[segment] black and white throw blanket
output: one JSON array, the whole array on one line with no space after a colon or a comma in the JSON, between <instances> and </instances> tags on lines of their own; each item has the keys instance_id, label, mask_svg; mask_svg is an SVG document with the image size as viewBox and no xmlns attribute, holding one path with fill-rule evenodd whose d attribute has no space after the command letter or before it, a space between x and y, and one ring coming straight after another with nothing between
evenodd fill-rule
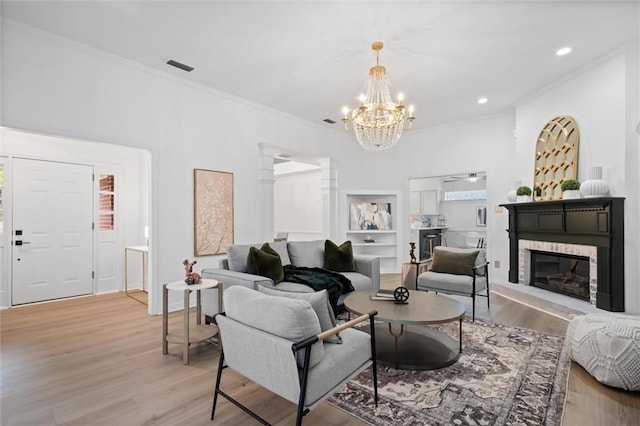
<instances>
[{"instance_id":1,"label":"black and white throw blanket","mask_svg":"<svg viewBox=\"0 0 640 426\"><path fill-rule=\"evenodd\" d=\"M321 268L315 267L299 267L291 265L284 265L284 277L283 281L304 284L312 288L316 291L327 290L328 296L331 306L334 310L334 314L337 313L337 304L339 295L354 291L351 281L344 275Z\"/></svg>"}]
</instances>

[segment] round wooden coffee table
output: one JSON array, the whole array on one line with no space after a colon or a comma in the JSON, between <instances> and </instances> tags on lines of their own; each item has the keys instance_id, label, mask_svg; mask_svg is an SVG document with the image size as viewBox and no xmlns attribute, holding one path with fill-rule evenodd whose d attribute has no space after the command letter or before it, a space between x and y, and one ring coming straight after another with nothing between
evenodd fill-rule
<instances>
[{"instance_id":1,"label":"round wooden coffee table","mask_svg":"<svg viewBox=\"0 0 640 426\"><path fill-rule=\"evenodd\" d=\"M372 300L370 291L353 292L345 298L344 305L349 311L359 315L375 310L379 313L375 319L386 324L376 324L376 354L380 364L406 370L428 370L442 368L455 362L459 357L462 350L462 319L465 313L464 305L446 296L420 291L411 291L407 304L397 304L392 301L380 300ZM457 341L445 333L426 327L424 325L444 323L459 320L459 340ZM412 326L410 331L407 326Z\"/></svg>"}]
</instances>

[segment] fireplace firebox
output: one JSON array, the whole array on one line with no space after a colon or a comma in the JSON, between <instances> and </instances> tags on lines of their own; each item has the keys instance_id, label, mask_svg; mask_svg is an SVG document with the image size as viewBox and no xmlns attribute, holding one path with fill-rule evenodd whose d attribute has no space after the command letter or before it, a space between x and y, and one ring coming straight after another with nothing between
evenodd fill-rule
<instances>
[{"instance_id":1,"label":"fireplace firebox","mask_svg":"<svg viewBox=\"0 0 640 426\"><path fill-rule=\"evenodd\" d=\"M592 246L596 248L597 271L589 279L595 282L595 303L598 308L614 312L624 312L624 197L599 197L590 198L502 204L509 212L509 282L518 283L519 251L519 241L524 240Z\"/></svg>"},{"instance_id":2,"label":"fireplace firebox","mask_svg":"<svg viewBox=\"0 0 640 426\"><path fill-rule=\"evenodd\" d=\"M530 278L530 285L554 292L589 301L590 295L589 258L587 257L556 253L543 252L533 250L529 252L531 257Z\"/></svg>"}]
</instances>

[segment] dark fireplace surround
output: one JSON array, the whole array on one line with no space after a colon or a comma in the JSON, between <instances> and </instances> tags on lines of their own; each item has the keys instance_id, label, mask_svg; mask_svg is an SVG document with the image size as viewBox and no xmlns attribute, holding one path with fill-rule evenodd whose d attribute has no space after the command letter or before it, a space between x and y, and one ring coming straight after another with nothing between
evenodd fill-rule
<instances>
[{"instance_id":1,"label":"dark fireplace surround","mask_svg":"<svg viewBox=\"0 0 640 426\"><path fill-rule=\"evenodd\" d=\"M597 250L597 283L596 306L607 311L624 312L624 198L616 197L605 197L549 201L502 204L509 212L509 282L518 283L518 269L519 239L595 246Z\"/></svg>"}]
</instances>

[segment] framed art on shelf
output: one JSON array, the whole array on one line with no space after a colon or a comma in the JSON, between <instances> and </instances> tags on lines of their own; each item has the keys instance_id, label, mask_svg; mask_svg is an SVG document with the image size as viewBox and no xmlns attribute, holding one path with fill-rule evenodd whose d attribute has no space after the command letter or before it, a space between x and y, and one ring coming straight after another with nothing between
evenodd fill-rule
<instances>
[{"instance_id":1,"label":"framed art on shelf","mask_svg":"<svg viewBox=\"0 0 640 426\"><path fill-rule=\"evenodd\" d=\"M479 206L477 207L476 208L476 226L486 226L486 222L487 214L486 206Z\"/></svg>"},{"instance_id":2,"label":"framed art on shelf","mask_svg":"<svg viewBox=\"0 0 640 426\"><path fill-rule=\"evenodd\" d=\"M234 220L233 197L233 173L200 169L194 169L194 250L195 256L222 254L226 253L226 247L234 243Z\"/></svg>"},{"instance_id":3,"label":"framed art on shelf","mask_svg":"<svg viewBox=\"0 0 640 426\"><path fill-rule=\"evenodd\" d=\"M392 230L391 211L391 203L350 203L350 230Z\"/></svg>"}]
</instances>

